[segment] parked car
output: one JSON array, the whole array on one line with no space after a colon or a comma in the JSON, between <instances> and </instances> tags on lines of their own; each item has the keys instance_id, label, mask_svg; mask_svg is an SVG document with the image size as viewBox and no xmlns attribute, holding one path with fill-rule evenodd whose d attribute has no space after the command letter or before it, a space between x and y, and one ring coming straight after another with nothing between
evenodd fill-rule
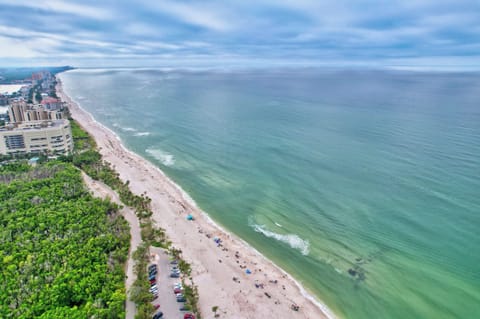
<instances>
[{"instance_id":1,"label":"parked car","mask_svg":"<svg viewBox=\"0 0 480 319\"><path fill-rule=\"evenodd\" d=\"M173 286L173 288L183 288L183 287L182 283L175 283Z\"/></svg>"},{"instance_id":2,"label":"parked car","mask_svg":"<svg viewBox=\"0 0 480 319\"><path fill-rule=\"evenodd\" d=\"M152 264L148 266L149 271L151 269L157 269L157 265L156 264Z\"/></svg>"},{"instance_id":3,"label":"parked car","mask_svg":"<svg viewBox=\"0 0 480 319\"><path fill-rule=\"evenodd\" d=\"M159 312L155 314L152 318L153 319L158 319L163 317L163 312Z\"/></svg>"},{"instance_id":4,"label":"parked car","mask_svg":"<svg viewBox=\"0 0 480 319\"><path fill-rule=\"evenodd\" d=\"M189 313L185 313L187 314L184 314L184 319L195 319L195 318L194 314Z\"/></svg>"},{"instance_id":5,"label":"parked car","mask_svg":"<svg viewBox=\"0 0 480 319\"><path fill-rule=\"evenodd\" d=\"M155 310L156 310L160 308L160 304L156 304L153 306Z\"/></svg>"},{"instance_id":6,"label":"parked car","mask_svg":"<svg viewBox=\"0 0 480 319\"><path fill-rule=\"evenodd\" d=\"M190 311L191 309L184 305L178 309L181 311Z\"/></svg>"},{"instance_id":7,"label":"parked car","mask_svg":"<svg viewBox=\"0 0 480 319\"><path fill-rule=\"evenodd\" d=\"M176 298L177 302L185 302L186 301L185 297L178 297Z\"/></svg>"},{"instance_id":8,"label":"parked car","mask_svg":"<svg viewBox=\"0 0 480 319\"><path fill-rule=\"evenodd\" d=\"M183 289L181 288L174 288L174 293L176 294L184 292L183 291Z\"/></svg>"},{"instance_id":9,"label":"parked car","mask_svg":"<svg viewBox=\"0 0 480 319\"><path fill-rule=\"evenodd\" d=\"M170 264L174 265L178 264L178 260L175 259L171 261L170 260Z\"/></svg>"},{"instance_id":10,"label":"parked car","mask_svg":"<svg viewBox=\"0 0 480 319\"><path fill-rule=\"evenodd\" d=\"M149 280L155 280L156 278L156 276L152 274L149 275Z\"/></svg>"},{"instance_id":11,"label":"parked car","mask_svg":"<svg viewBox=\"0 0 480 319\"><path fill-rule=\"evenodd\" d=\"M175 294L177 298L183 297L185 296L181 293L176 293L178 294Z\"/></svg>"},{"instance_id":12,"label":"parked car","mask_svg":"<svg viewBox=\"0 0 480 319\"><path fill-rule=\"evenodd\" d=\"M181 276L179 274L175 273L171 273L170 276L172 278L178 278Z\"/></svg>"},{"instance_id":13,"label":"parked car","mask_svg":"<svg viewBox=\"0 0 480 319\"><path fill-rule=\"evenodd\" d=\"M153 276L151 275L156 276L157 275L157 271L155 270L151 271L149 271L149 276Z\"/></svg>"}]
</instances>

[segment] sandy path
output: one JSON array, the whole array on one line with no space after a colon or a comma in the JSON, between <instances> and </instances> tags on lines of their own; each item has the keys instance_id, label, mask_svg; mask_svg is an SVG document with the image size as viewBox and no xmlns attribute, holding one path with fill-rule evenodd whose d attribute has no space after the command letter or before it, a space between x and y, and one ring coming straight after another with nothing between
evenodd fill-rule
<instances>
[{"instance_id":1,"label":"sandy path","mask_svg":"<svg viewBox=\"0 0 480 319\"><path fill-rule=\"evenodd\" d=\"M174 245L183 251L184 258L192 264L192 276L199 289L200 297L200 308L204 318L213 318L212 306L218 306L221 318L323 318L334 317L326 308L303 296L298 285L280 269L253 249L247 246L237 237L224 231L212 223L208 219L176 185L157 168L141 157L126 150L116 136L110 131L98 123L87 113L70 100L58 86L57 94L70 105L71 114L95 139L105 160L111 163L119 173L122 180L129 181L131 190L137 194L145 194L152 198L153 220L164 229ZM222 246L217 246L212 237L222 238ZM187 221L185 217L188 212L195 217L195 221ZM299 306L299 311L290 310L293 303ZM244 272L247 267L252 273L248 275Z\"/></svg>"},{"instance_id":2,"label":"sandy path","mask_svg":"<svg viewBox=\"0 0 480 319\"><path fill-rule=\"evenodd\" d=\"M127 262L126 277L126 291L128 292L136 278L134 271L135 262L132 257L133 253L142 242L139 223L134 211L128 207L123 205L119 198L117 193L108 186L101 182L93 180L82 171L82 176L87 187L93 192L94 196L102 198L108 198L113 202L123 206L120 212L129 224L131 237L130 244L130 248ZM127 296L126 305L126 319L134 319L136 312L136 305Z\"/></svg>"}]
</instances>

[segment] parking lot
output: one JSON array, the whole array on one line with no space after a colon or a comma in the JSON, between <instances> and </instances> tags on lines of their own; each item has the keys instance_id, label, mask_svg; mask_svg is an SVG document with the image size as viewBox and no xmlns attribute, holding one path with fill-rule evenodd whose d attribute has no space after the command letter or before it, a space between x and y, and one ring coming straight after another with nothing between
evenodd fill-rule
<instances>
[{"instance_id":1,"label":"parking lot","mask_svg":"<svg viewBox=\"0 0 480 319\"><path fill-rule=\"evenodd\" d=\"M170 278L170 270L171 268L169 256L162 248L151 247L152 258L150 264L157 264L157 275L156 277L158 293L158 298L152 302L153 305L160 304L160 308L155 312L161 311L164 313L162 318L171 319L176 318L183 319L185 312L180 311L180 308L184 305L183 301L178 303L173 289L174 284L180 282L180 278Z\"/></svg>"}]
</instances>

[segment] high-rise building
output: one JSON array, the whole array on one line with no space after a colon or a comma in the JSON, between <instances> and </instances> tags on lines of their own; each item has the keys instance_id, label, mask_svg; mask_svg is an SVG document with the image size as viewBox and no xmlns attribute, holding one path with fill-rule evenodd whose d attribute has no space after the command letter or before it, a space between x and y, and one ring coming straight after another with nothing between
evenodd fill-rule
<instances>
[{"instance_id":1,"label":"high-rise building","mask_svg":"<svg viewBox=\"0 0 480 319\"><path fill-rule=\"evenodd\" d=\"M57 108L52 109L48 109L43 105L28 105L25 101L21 100L22 101L16 101L11 103L8 110L9 117L12 124L18 124L24 122L34 121L49 120L57 120L63 118L63 113Z\"/></svg>"},{"instance_id":2,"label":"high-rise building","mask_svg":"<svg viewBox=\"0 0 480 319\"><path fill-rule=\"evenodd\" d=\"M67 154L73 151L73 142L70 124L68 120L55 120L53 121L39 121L25 122L16 126L10 125L4 128L0 128L0 154L6 155L13 154L38 153L59 154Z\"/></svg>"},{"instance_id":3,"label":"high-rise building","mask_svg":"<svg viewBox=\"0 0 480 319\"><path fill-rule=\"evenodd\" d=\"M12 101L9 107L8 112L11 124L12 123L20 123L24 121L25 121L25 119L24 114L27 109L27 105L25 101L22 100L18 101Z\"/></svg>"}]
</instances>

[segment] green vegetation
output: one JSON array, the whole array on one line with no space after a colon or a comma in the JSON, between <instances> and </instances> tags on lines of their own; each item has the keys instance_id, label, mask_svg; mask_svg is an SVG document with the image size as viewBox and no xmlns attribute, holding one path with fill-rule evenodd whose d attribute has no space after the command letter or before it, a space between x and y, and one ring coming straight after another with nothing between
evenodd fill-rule
<instances>
[{"instance_id":1,"label":"green vegetation","mask_svg":"<svg viewBox=\"0 0 480 319\"><path fill-rule=\"evenodd\" d=\"M124 183L119 177L119 175L109 163L102 160L101 154L96 149L96 144L89 134L82 129L75 121L71 120L72 133L75 149L74 154L64 158L65 161L71 162L82 170L92 178L103 182L117 192L122 202L127 205L135 209L140 219L150 217L152 213L149 207L152 200L143 194L140 196L133 194L128 187L129 183L128 181Z\"/></svg>"},{"instance_id":2,"label":"green vegetation","mask_svg":"<svg viewBox=\"0 0 480 319\"><path fill-rule=\"evenodd\" d=\"M35 94L35 99L37 103L40 103L42 100L42 96L40 92L38 90Z\"/></svg>"},{"instance_id":3,"label":"green vegetation","mask_svg":"<svg viewBox=\"0 0 480 319\"><path fill-rule=\"evenodd\" d=\"M143 194L140 196L133 194L130 190L128 181L124 183L120 178L118 173L114 170L108 162L103 161L100 153L96 150L96 146L91 136L80 127L75 121L71 120L72 130L72 135L75 146L75 151L73 155L63 158L64 161L71 162L81 169L92 178L103 182L118 193L121 201L125 204L135 209L137 215L140 221L143 244L134 252L133 257L136 262L135 271L137 278L133 284L130 291L130 299L136 303L137 309L136 319L143 319L150 318L154 310L150 302L152 297L149 291L149 287L147 273L147 266L149 258L149 247L153 244L161 246L166 242L165 232L162 229L154 228L150 217L152 213L150 206L151 199Z\"/></svg>"},{"instance_id":4,"label":"green vegetation","mask_svg":"<svg viewBox=\"0 0 480 319\"><path fill-rule=\"evenodd\" d=\"M34 92L33 88L30 88L29 90L27 103L31 104L32 102L33 104L33 96Z\"/></svg>"},{"instance_id":5,"label":"green vegetation","mask_svg":"<svg viewBox=\"0 0 480 319\"><path fill-rule=\"evenodd\" d=\"M193 282L191 275L191 265L182 258L182 251L174 247L169 247L169 253L174 259L178 260L178 267L180 271L188 277L189 282L186 281L185 278L182 278L182 284L184 288L184 295L186 300L185 307L193 312L197 314L197 318L201 319L201 315L199 311L198 304L199 295L197 286Z\"/></svg>"},{"instance_id":6,"label":"green vegetation","mask_svg":"<svg viewBox=\"0 0 480 319\"><path fill-rule=\"evenodd\" d=\"M124 318L125 314L124 262L127 256L129 244L129 235L128 224L117 212L118 207L109 201L93 198L85 188L79 171L70 164L54 161L32 168L23 161L0 166L0 318Z\"/></svg>"},{"instance_id":7,"label":"green vegetation","mask_svg":"<svg viewBox=\"0 0 480 319\"><path fill-rule=\"evenodd\" d=\"M74 148L75 152L80 153L86 150L91 150L95 149L96 145L96 144L92 137L81 128L76 121L70 119L70 121L72 133L74 144Z\"/></svg>"},{"instance_id":8,"label":"green vegetation","mask_svg":"<svg viewBox=\"0 0 480 319\"><path fill-rule=\"evenodd\" d=\"M124 182L120 179L119 175L109 163L102 160L101 154L97 151L94 141L87 132L82 129L75 121L71 120L72 130L72 135L76 150L73 155L64 159L71 162L88 174L92 178L103 182L117 192L122 202L123 203L135 209L137 217L139 218L143 243L134 253L133 257L136 262L135 271L137 278L133 284L130 291L130 299L136 303L137 309L136 319L145 319L150 318L153 313L153 308L150 302L152 297L149 291L147 271L147 267L149 260L149 250L150 246L162 247L169 250L169 252L174 258L179 260L179 268L183 274L187 275L189 280L189 285L182 279L184 287L184 294L187 301L186 306L197 314L197 318L202 319L198 307L198 289L193 283L191 275L191 266L181 258L181 250L171 247L171 243L167 238L164 230L153 225L151 218L152 212L150 207L151 199L144 194L138 195L132 193L129 187L129 181Z\"/></svg>"},{"instance_id":9,"label":"green vegetation","mask_svg":"<svg viewBox=\"0 0 480 319\"><path fill-rule=\"evenodd\" d=\"M137 306L137 313L135 317L137 319L151 318L154 309L151 303L152 297L149 291L149 284L146 270L147 268L149 257L149 248L148 244L144 242L143 244L139 246L135 252L134 251L133 257L136 262L134 271L137 277L130 290L130 298Z\"/></svg>"},{"instance_id":10,"label":"green vegetation","mask_svg":"<svg viewBox=\"0 0 480 319\"><path fill-rule=\"evenodd\" d=\"M218 308L218 306L213 306L212 309L213 314L214 312L214 316L216 319L219 315L217 314Z\"/></svg>"}]
</instances>

